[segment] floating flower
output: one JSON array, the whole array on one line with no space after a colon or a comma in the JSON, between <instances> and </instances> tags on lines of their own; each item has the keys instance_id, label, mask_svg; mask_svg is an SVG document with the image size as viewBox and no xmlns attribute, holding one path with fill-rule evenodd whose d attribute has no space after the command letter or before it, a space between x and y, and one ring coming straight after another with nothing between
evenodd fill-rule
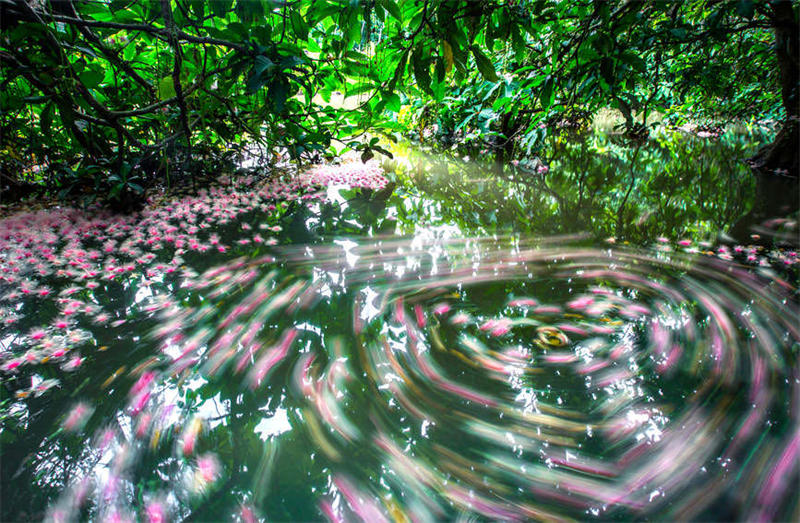
<instances>
[{"instance_id":1,"label":"floating flower","mask_svg":"<svg viewBox=\"0 0 800 523\"><path fill-rule=\"evenodd\" d=\"M76 404L67 415L62 425L65 431L70 432L74 432L80 430L84 425L94 410L87 404L81 401L80 403Z\"/></svg>"}]
</instances>

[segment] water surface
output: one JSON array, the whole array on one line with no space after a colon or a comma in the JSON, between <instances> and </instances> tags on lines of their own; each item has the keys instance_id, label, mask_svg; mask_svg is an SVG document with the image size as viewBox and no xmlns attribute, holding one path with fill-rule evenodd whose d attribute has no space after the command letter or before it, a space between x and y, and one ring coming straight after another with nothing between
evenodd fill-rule
<instances>
[{"instance_id":1,"label":"water surface","mask_svg":"<svg viewBox=\"0 0 800 523\"><path fill-rule=\"evenodd\" d=\"M3 221L2 289L2 519L280 520L597 519L797 519L800 376L796 253L790 248L718 242L718 235L748 209L753 196L740 160L757 145L751 139L732 136L720 141L668 137L636 149L599 137L558 145L549 159L495 168L490 162L414 150L398 156L385 180L376 165L320 169L299 181L246 181L123 219L62 209ZM791 218L780 217L777 226L792 231Z\"/></svg>"}]
</instances>

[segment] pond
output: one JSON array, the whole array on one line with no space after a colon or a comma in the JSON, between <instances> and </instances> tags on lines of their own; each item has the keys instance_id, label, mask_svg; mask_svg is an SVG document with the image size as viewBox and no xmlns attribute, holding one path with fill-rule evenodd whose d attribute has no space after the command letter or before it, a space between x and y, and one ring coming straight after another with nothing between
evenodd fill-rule
<instances>
[{"instance_id":1,"label":"pond","mask_svg":"<svg viewBox=\"0 0 800 523\"><path fill-rule=\"evenodd\" d=\"M793 519L797 514L800 395L797 254L785 240L796 235L796 222L779 215L763 227L785 243L726 242L722 236L753 203L755 191L743 162L763 136L728 132L717 140L670 133L635 147L602 135L555 143L544 158L496 167L484 151L461 156L399 144L392 162L319 167L296 179L243 179L192 197L163 201L129 218L60 208L12 216L0 221L2 520L339 520L564 519Z\"/></svg>"}]
</instances>

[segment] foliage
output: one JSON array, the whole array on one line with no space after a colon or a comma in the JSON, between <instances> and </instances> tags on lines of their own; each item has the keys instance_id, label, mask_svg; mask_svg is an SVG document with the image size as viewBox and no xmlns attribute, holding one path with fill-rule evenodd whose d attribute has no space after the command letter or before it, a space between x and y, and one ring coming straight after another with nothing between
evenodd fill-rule
<instances>
[{"instance_id":1,"label":"foliage","mask_svg":"<svg viewBox=\"0 0 800 523\"><path fill-rule=\"evenodd\" d=\"M485 67L471 70L443 96L423 96L415 100L411 127L417 127L421 138L427 125L445 141L476 141L506 149L521 148L524 153L541 150L547 131L584 126L598 110L609 106L618 109L625 117L625 130L637 134L647 133L648 115L657 112L666 116L666 121L677 124L692 120L728 121L753 118L782 119L780 83L770 27L773 21L765 2L578 2L532 2L530 22L518 34L513 27L498 26L493 29L501 35L489 45L498 74L485 74ZM497 24L511 23L508 16L492 14Z\"/></svg>"},{"instance_id":2,"label":"foliage","mask_svg":"<svg viewBox=\"0 0 800 523\"><path fill-rule=\"evenodd\" d=\"M646 114L655 110L672 117L775 117L795 113L770 29L786 22L778 16L780 7L797 17L797 8L787 0L664 1L462 0L246 0L48 1L2 0L0 105L3 135L2 168L4 179L42 183L52 191L65 186L63 172L75 172L89 191L111 192L117 183L108 177L127 163L145 187L154 182L214 168L200 159L212 157L254 142L267 151L279 151L298 161L356 148L366 160L381 151L373 135L408 131L396 119L404 105L414 107L415 127L434 119L452 140L470 136L511 153L518 143L525 152L537 151L545 134L542 127L575 126L602 107L613 106L625 114L627 130L641 133Z\"/></svg>"}]
</instances>

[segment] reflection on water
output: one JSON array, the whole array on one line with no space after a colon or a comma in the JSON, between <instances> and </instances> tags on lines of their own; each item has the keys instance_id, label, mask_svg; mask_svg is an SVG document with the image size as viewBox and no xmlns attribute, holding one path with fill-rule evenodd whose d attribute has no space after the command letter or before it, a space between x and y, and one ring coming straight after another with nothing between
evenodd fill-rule
<instances>
[{"instance_id":1,"label":"reflection on water","mask_svg":"<svg viewBox=\"0 0 800 523\"><path fill-rule=\"evenodd\" d=\"M397 148L398 162L393 162L401 174L411 179L428 197L433 195L454 204L441 208L447 219L473 231L511 230L542 235L589 231L601 237L614 236L637 243L648 242L661 235L677 240L685 236L713 239L719 232L729 229L752 205L755 192L754 182L744 161L753 154L764 137L756 132L744 134L729 131L719 140L702 139L678 132L659 134L652 140L634 145L619 142L619 138L598 134L583 136L576 140L556 138L542 158L505 165L498 174L485 150L460 158L401 146Z\"/></svg>"},{"instance_id":2,"label":"reflection on water","mask_svg":"<svg viewBox=\"0 0 800 523\"><path fill-rule=\"evenodd\" d=\"M2 519L172 519L385 520L481 518L494 519L789 519L797 516L800 388L796 253L788 249L703 244L698 237L713 230L711 224L661 228L637 248L596 240L610 234L602 217L587 235L536 237L522 232L579 228L513 220L499 204L514 197L518 182L464 183L452 174L419 179L423 194L397 169L398 187L386 186L375 169L344 165L290 185L277 182L225 190L168 205L142 221L88 220L78 215L30 216L0 237L14 254L3 257L2 398ZM321 183L346 183L348 171L362 189L313 189ZM643 205L636 186L628 200ZM557 206L546 212L555 221L561 212ZM465 210L481 209L474 223ZM495 219L485 210L497 201Z\"/></svg>"}]
</instances>

